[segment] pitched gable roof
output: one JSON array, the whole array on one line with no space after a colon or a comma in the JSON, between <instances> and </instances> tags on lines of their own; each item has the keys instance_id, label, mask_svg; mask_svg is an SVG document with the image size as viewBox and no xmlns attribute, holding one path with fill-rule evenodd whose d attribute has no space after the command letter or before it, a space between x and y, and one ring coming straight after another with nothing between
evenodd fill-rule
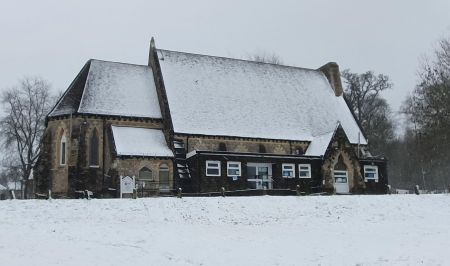
<instances>
[{"instance_id":1,"label":"pitched gable roof","mask_svg":"<svg viewBox=\"0 0 450 266\"><path fill-rule=\"evenodd\" d=\"M181 133L258 138L313 141L314 137L334 130L336 123L340 122L352 143L357 143L360 130L345 101L342 96L336 97L333 90L322 71L241 60L163 50L157 50L175 133ZM362 140L362 145L367 142Z\"/></svg>"},{"instance_id":2,"label":"pitched gable roof","mask_svg":"<svg viewBox=\"0 0 450 266\"><path fill-rule=\"evenodd\" d=\"M162 118L152 72L151 68L147 66L112 62L97 60L90 60L80 73L59 102L49 116L54 116L73 113L81 113L105 115L127 116L153 118Z\"/></svg>"}]
</instances>

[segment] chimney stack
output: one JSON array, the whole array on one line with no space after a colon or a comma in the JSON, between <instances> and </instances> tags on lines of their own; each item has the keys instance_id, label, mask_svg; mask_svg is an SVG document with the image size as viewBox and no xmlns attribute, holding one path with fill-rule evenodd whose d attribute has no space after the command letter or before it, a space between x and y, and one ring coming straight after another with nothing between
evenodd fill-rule
<instances>
[{"instance_id":1,"label":"chimney stack","mask_svg":"<svg viewBox=\"0 0 450 266\"><path fill-rule=\"evenodd\" d=\"M330 62L319 68L320 71L324 73L334 91L336 96L342 96L343 94L343 89L340 76L340 72L338 64L334 62Z\"/></svg>"}]
</instances>

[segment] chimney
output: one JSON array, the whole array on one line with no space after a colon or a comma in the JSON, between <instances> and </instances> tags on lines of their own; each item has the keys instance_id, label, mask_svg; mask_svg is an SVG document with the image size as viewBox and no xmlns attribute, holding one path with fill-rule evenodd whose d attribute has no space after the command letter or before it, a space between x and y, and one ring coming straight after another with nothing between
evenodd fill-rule
<instances>
[{"instance_id":1,"label":"chimney","mask_svg":"<svg viewBox=\"0 0 450 266\"><path fill-rule=\"evenodd\" d=\"M340 76L340 72L338 64L334 62L330 62L326 64L319 68L320 71L324 73L334 91L336 96L342 96L343 92L343 89Z\"/></svg>"}]
</instances>

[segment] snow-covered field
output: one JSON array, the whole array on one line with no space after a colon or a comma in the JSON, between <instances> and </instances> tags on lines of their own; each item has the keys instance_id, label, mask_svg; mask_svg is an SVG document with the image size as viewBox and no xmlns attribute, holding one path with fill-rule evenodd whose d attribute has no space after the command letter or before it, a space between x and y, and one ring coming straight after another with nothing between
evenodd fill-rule
<instances>
[{"instance_id":1,"label":"snow-covered field","mask_svg":"<svg viewBox=\"0 0 450 266\"><path fill-rule=\"evenodd\" d=\"M0 201L0 265L223 265L450 265L450 195L386 195L382 196L281 197L176 198L168 198L93 200L60 200Z\"/></svg>"}]
</instances>

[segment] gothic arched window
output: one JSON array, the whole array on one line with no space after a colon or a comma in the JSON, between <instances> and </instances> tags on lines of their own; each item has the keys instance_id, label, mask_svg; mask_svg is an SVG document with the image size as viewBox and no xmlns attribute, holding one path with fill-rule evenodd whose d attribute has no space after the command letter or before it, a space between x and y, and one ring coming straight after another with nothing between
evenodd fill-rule
<instances>
[{"instance_id":1,"label":"gothic arched window","mask_svg":"<svg viewBox=\"0 0 450 266\"><path fill-rule=\"evenodd\" d=\"M169 168L167 164L161 164L159 168L159 181L160 189L163 190L169 190L170 188L169 172Z\"/></svg>"},{"instance_id":2,"label":"gothic arched window","mask_svg":"<svg viewBox=\"0 0 450 266\"><path fill-rule=\"evenodd\" d=\"M90 140L90 144L89 161L90 166L98 166L99 164L99 151L98 147L99 145L99 141L98 136L97 129L94 129L91 136Z\"/></svg>"},{"instance_id":3,"label":"gothic arched window","mask_svg":"<svg viewBox=\"0 0 450 266\"><path fill-rule=\"evenodd\" d=\"M152 181L153 179L153 175L152 171L148 168L147 167L143 167L139 172L139 180L145 180Z\"/></svg>"},{"instance_id":4,"label":"gothic arched window","mask_svg":"<svg viewBox=\"0 0 450 266\"><path fill-rule=\"evenodd\" d=\"M67 154L66 156L67 146L67 141L65 132L63 130L60 140L60 148L59 159L60 165L64 165L66 164L66 160Z\"/></svg>"}]
</instances>

